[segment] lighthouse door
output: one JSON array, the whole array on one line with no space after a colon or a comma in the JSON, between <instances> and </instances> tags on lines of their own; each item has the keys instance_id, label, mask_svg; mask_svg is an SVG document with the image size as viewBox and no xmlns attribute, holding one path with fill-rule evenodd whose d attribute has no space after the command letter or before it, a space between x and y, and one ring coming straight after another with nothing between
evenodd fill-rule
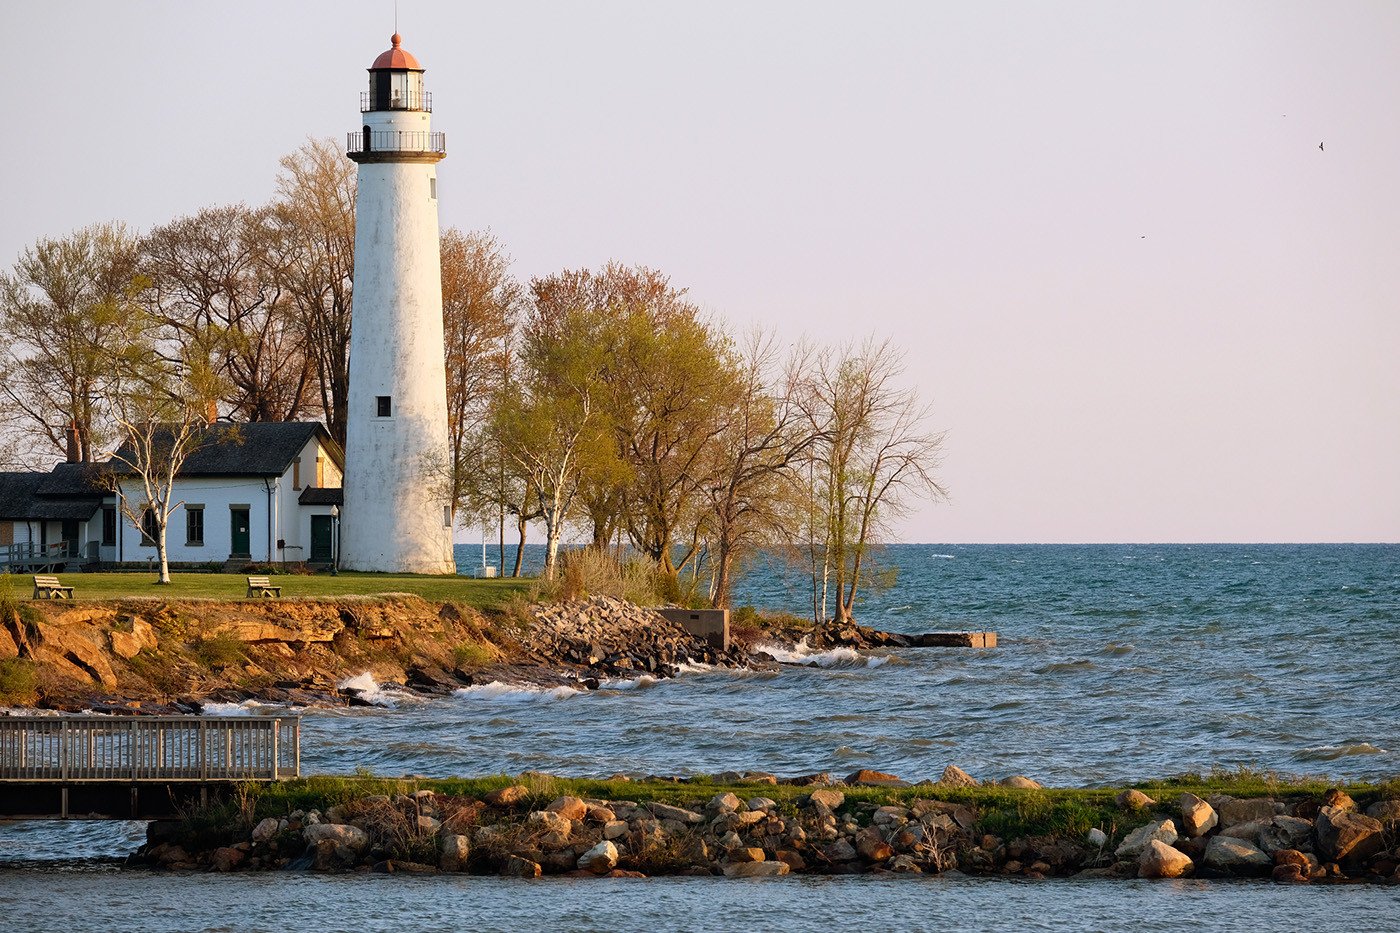
<instances>
[{"instance_id":1,"label":"lighthouse door","mask_svg":"<svg viewBox=\"0 0 1400 933\"><path fill-rule=\"evenodd\" d=\"M367 124L363 128L363 151L367 152L371 150L371 129Z\"/></svg>"}]
</instances>

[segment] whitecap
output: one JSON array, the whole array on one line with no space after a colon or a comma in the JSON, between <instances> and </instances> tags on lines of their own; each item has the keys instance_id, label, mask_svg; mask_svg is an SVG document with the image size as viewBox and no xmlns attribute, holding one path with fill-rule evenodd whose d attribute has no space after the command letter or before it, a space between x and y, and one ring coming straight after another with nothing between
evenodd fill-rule
<instances>
[{"instance_id":1,"label":"whitecap","mask_svg":"<svg viewBox=\"0 0 1400 933\"><path fill-rule=\"evenodd\" d=\"M376 681L371 672L367 671L359 675L345 679L337 684L339 689L356 691L361 699L375 706L386 708L396 708L400 702L407 700L414 701L419 698L408 692L382 686Z\"/></svg>"},{"instance_id":2,"label":"whitecap","mask_svg":"<svg viewBox=\"0 0 1400 933\"><path fill-rule=\"evenodd\" d=\"M889 660L889 656L862 656L853 648L842 646L824 651L815 651L804 638L790 649L770 644L758 644L755 650L764 652L780 663L804 666L814 666L823 668L864 666L872 668L880 666Z\"/></svg>"},{"instance_id":3,"label":"whitecap","mask_svg":"<svg viewBox=\"0 0 1400 933\"><path fill-rule=\"evenodd\" d=\"M227 717L243 717L255 715L263 704L259 704L249 700L238 702L206 702L200 704L200 715Z\"/></svg>"},{"instance_id":4,"label":"whitecap","mask_svg":"<svg viewBox=\"0 0 1400 933\"><path fill-rule=\"evenodd\" d=\"M474 685L454 690L453 696L461 699L484 700L493 700L512 703L524 703L551 700L566 700L584 692L574 688L565 686L547 687L519 684L510 684L499 681L480 685Z\"/></svg>"},{"instance_id":5,"label":"whitecap","mask_svg":"<svg viewBox=\"0 0 1400 933\"><path fill-rule=\"evenodd\" d=\"M600 689L625 691L626 690L646 689L654 686L658 683L658 679L651 675L642 675L634 679L606 680L601 683Z\"/></svg>"},{"instance_id":6,"label":"whitecap","mask_svg":"<svg viewBox=\"0 0 1400 933\"><path fill-rule=\"evenodd\" d=\"M1387 750L1374 745L1367 741L1338 745L1326 745L1307 748L1297 755L1300 759L1307 760L1330 761L1345 757L1360 755L1388 754Z\"/></svg>"},{"instance_id":7,"label":"whitecap","mask_svg":"<svg viewBox=\"0 0 1400 933\"><path fill-rule=\"evenodd\" d=\"M955 555L949 554L931 554L927 556L931 559L946 559L950 560L955 559Z\"/></svg>"}]
</instances>

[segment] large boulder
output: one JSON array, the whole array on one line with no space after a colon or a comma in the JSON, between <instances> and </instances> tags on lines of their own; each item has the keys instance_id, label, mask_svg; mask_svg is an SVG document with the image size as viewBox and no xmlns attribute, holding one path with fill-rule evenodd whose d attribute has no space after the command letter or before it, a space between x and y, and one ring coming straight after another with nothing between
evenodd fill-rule
<instances>
[{"instance_id":1,"label":"large boulder","mask_svg":"<svg viewBox=\"0 0 1400 933\"><path fill-rule=\"evenodd\" d=\"M953 787L970 787L978 785L978 781L965 771L957 766L951 764L946 766L938 782L941 785Z\"/></svg>"},{"instance_id":2,"label":"large boulder","mask_svg":"<svg viewBox=\"0 0 1400 933\"><path fill-rule=\"evenodd\" d=\"M724 868L723 873L726 878L744 878L777 877L787 875L791 868L785 861L772 861L731 863Z\"/></svg>"},{"instance_id":3,"label":"large boulder","mask_svg":"<svg viewBox=\"0 0 1400 933\"><path fill-rule=\"evenodd\" d=\"M1271 818L1234 824L1220 830L1220 835L1243 839L1257 845L1261 834L1270 824Z\"/></svg>"},{"instance_id":4,"label":"large boulder","mask_svg":"<svg viewBox=\"0 0 1400 933\"><path fill-rule=\"evenodd\" d=\"M1156 840L1168 845L1174 844L1179 837L1172 819L1168 819L1149 823L1136 829L1129 833L1115 851L1116 857L1121 860L1136 859L1152 840Z\"/></svg>"},{"instance_id":5,"label":"large boulder","mask_svg":"<svg viewBox=\"0 0 1400 933\"><path fill-rule=\"evenodd\" d=\"M1267 854L1251 843L1243 839L1226 836L1215 836L1210 839L1202 861L1204 865L1218 872L1229 874L1256 874L1272 868L1273 860Z\"/></svg>"},{"instance_id":6,"label":"large boulder","mask_svg":"<svg viewBox=\"0 0 1400 933\"><path fill-rule=\"evenodd\" d=\"M1140 791L1133 788L1122 792L1116 797L1116 802L1119 807L1126 810L1140 810L1154 805L1157 801Z\"/></svg>"},{"instance_id":7,"label":"large boulder","mask_svg":"<svg viewBox=\"0 0 1400 933\"><path fill-rule=\"evenodd\" d=\"M532 812L527 819L527 825L541 832L561 835L566 837L572 833L574 824L573 820L556 811L546 810Z\"/></svg>"},{"instance_id":8,"label":"large boulder","mask_svg":"<svg viewBox=\"0 0 1400 933\"><path fill-rule=\"evenodd\" d=\"M1316 825L1316 830L1319 854L1327 861L1361 861L1381 850L1383 838L1383 824L1375 818L1339 807L1323 807L1319 813Z\"/></svg>"},{"instance_id":9,"label":"large boulder","mask_svg":"<svg viewBox=\"0 0 1400 933\"><path fill-rule=\"evenodd\" d=\"M1025 776L1017 775L1002 779L999 783L1003 786L1018 789L1041 789L1042 785L1038 782Z\"/></svg>"},{"instance_id":10,"label":"large boulder","mask_svg":"<svg viewBox=\"0 0 1400 933\"><path fill-rule=\"evenodd\" d=\"M446 872L458 872L467 870L470 851L469 838L465 835L448 833L442 836L441 841L439 861L439 868Z\"/></svg>"},{"instance_id":11,"label":"large boulder","mask_svg":"<svg viewBox=\"0 0 1400 933\"><path fill-rule=\"evenodd\" d=\"M553 801L544 809L548 812L554 812L572 821L582 821L587 816L588 806L583 800L570 796L560 796Z\"/></svg>"},{"instance_id":12,"label":"large boulder","mask_svg":"<svg viewBox=\"0 0 1400 933\"><path fill-rule=\"evenodd\" d=\"M370 836L361 828L347 824L313 823L303 828L303 836L310 847L322 842L328 842L335 846L343 846L357 853L361 853L369 847Z\"/></svg>"},{"instance_id":13,"label":"large boulder","mask_svg":"<svg viewBox=\"0 0 1400 933\"><path fill-rule=\"evenodd\" d=\"M1272 856L1280 850L1288 850L1311 851L1313 847L1314 824L1308 820L1290 816L1278 815L1268 822L1260 832L1257 843L1261 849Z\"/></svg>"},{"instance_id":14,"label":"large boulder","mask_svg":"<svg viewBox=\"0 0 1400 933\"><path fill-rule=\"evenodd\" d=\"M844 793L834 789L822 788L811 792L808 798L811 804L818 804L832 811L836 810L844 803L845 797Z\"/></svg>"},{"instance_id":15,"label":"large boulder","mask_svg":"<svg viewBox=\"0 0 1400 933\"><path fill-rule=\"evenodd\" d=\"M278 834L280 827L280 821L272 816L260 821L252 830L251 839L253 843L266 843Z\"/></svg>"},{"instance_id":16,"label":"large boulder","mask_svg":"<svg viewBox=\"0 0 1400 933\"><path fill-rule=\"evenodd\" d=\"M733 793L727 792L714 795L706 806L706 810L714 813L733 812L741 809L744 805L741 799Z\"/></svg>"},{"instance_id":17,"label":"large boulder","mask_svg":"<svg viewBox=\"0 0 1400 933\"><path fill-rule=\"evenodd\" d=\"M845 779L845 784L859 786L888 787L908 787L912 785L895 775L867 769L862 769L848 775Z\"/></svg>"},{"instance_id":18,"label":"large boulder","mask_svg":"<svg viewBox=\"0 0 1400 933\"><path fill-rule=\"evenodd\" d=\"M524 803L530 796L529 790L526 786L517 784L506 787L489 793L483 798L487 804L498 807L507 808L514 808Z\"/></svg>"},{"instance_id":19,"label":"large boulder","mask_svg":"<svg viewBox=\"0 0 1400 933\"><path fill-rule=\"evenodd\" d=\"M619 855L616 845L611 841L604 840L586 851L578 858L577 865L579 869L598 875L606 874L617 866Z\"/></svg>"},{"instance_id":20,"label":"large boulder","mask_svg":"<svg viewBox=\"0 0 1400 933\"><path fill-rule=\"evenodd\" d=\"M1278 811L1272 798L1248 798L1240 799L1225 797L1218 808L1221 828L1227 828L1240 824L1254 821L1271 819Z\"/></svg>"},{"instance_id":21,"label":"large boulder","mask_svg":"<svg viewBox=\"0 0 1400 933\"><path fill-rule=\"evenodd\" d=\"M893 849L878 831L873 828L865 828L858 833L856 839L856 847L859 854L867 860L873 862L883 862L894 855Z\"/></svg>"},{"instance_id":22,"label":"large boulder","mask_svg":"<svg viewBox=\"0 0 1400 933\"><path fill-rule=\"evenodd\" d=\"M1152 838L1143 849L1139 857L1138 866L1138 876L1142 878L1178 878L1190 873L1194 866L1191 858L1184 853L1160 840Z\"/></svg>"},{"instance_id":23,"label":"large boulder","mask_svg":"<svg viewBox=\"0 0 1400 933\"><path fill-rule=\"evenodd\" d=\"M1400 799L1386 799L1372 804L1365 810L1365 815L1385 823L1400 822Z\"/></svg>"},{"instance_id":24,"label":"large boulder","mask_svg":"<svg viewBox=\"0 0 1400 933\"><path fill-rule=\"evenodd\" d=\"M690 810L661 803L650 803L649 808L656 818L662 820L670 820L689 825L699 824L704 819L702 815Z\"/></svg>"},{"instance_id":25,"label":"large boulder","mask_svg":"<svg viewBox=\"0 0 1400 933\"><path fill-rule=\"evenodd\" d=\"M1178 801L1182 816L1182 832L1186 837L1194 838L1204 835L1219 823L1219 816L1210 804L1195 794L1183 793Z\"/></svg>"},{"instance_id":26,"label":"large boulder","mask_svg":"<svg viewBox=\"0 0 1400 933\"><path fill-rule=\"evenodd\" d=\"M500 874L505 877L538 878L542 876L542 868L540 864L532 860L516 855L509 855L503 865Z\"/></svg>"}]
</instances>

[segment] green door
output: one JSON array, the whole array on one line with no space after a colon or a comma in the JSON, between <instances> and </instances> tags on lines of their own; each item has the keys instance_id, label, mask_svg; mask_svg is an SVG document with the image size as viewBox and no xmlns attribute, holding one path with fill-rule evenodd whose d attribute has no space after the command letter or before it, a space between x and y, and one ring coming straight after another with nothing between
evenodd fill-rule
<instances>
[{"instance_id":1,"label":"green door","mask_svg":"<svg viewBox=\"0 0 1400 933\"><path fill-rule=\"evenodd\" d=\"M311 519L311 536L310 561L314 563L331 563L333 558L333 549L332 538L333 528L331 516L313 515Z\"/></svg>"},{"instance_id":2,"label":"green door","mask_svg":"<svg viewBox=\"0 0 1400 933\"><path fill-rule=\"evenodd\" d=\"M250 542L250 533L249 508L245 506L231 506L231 555L237 557L251 557Z\"/></svg>"}]
</instances>

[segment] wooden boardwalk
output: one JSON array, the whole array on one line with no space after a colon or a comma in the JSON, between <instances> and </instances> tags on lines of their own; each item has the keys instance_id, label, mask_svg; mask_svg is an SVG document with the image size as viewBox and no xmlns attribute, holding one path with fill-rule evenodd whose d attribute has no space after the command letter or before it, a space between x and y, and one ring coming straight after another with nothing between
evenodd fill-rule
<instances>
[{"instance_id":1,"label":"wooden boardwalk","mask_svg":"<svg viewBox=\"0 0 1400 933\"><path fill-rule=\"evenodd\" d=\"M211 791L222 795L237 782L282 780L300 776L299 717L203 717L0 716L0 817L75 818L153 818L171 815L190 805L209 803Z\"/></svg>"}]
</instances>

